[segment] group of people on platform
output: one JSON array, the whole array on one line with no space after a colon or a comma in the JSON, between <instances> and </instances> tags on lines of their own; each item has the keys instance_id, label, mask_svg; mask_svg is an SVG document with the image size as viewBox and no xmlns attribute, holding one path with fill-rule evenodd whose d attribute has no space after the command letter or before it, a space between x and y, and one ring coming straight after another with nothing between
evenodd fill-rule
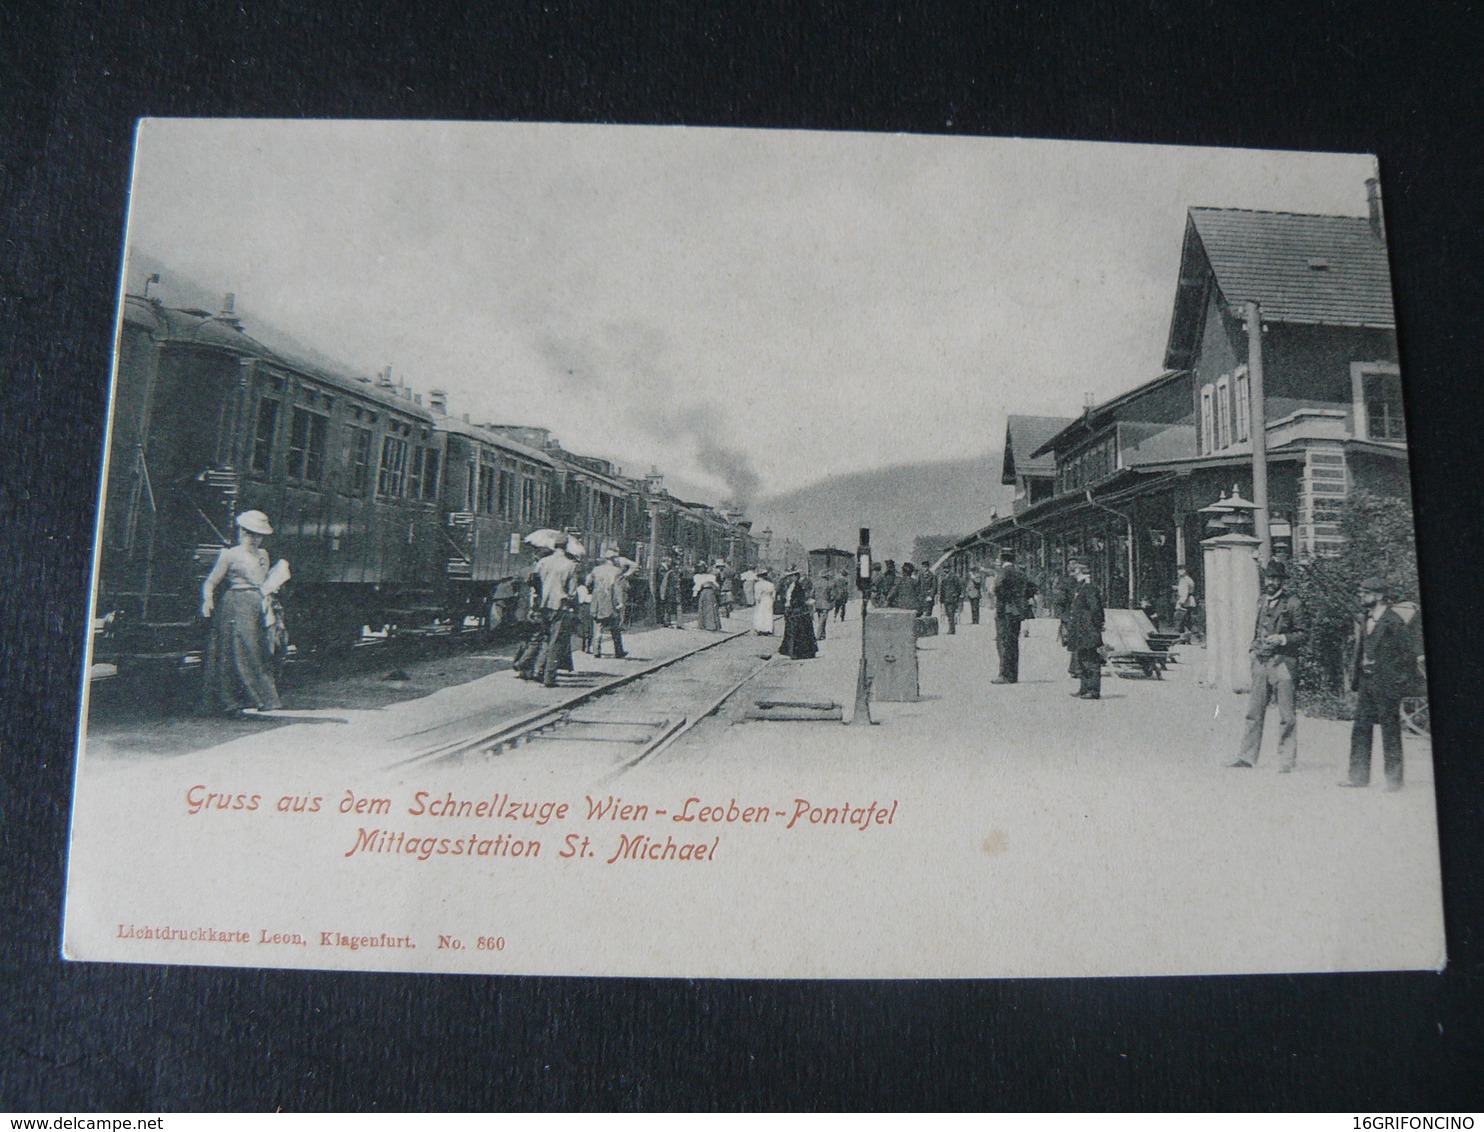
<instances>
[{"instance_id":1,"label":"group of people on platform","mask_svg":"<svg viewBox=\"0 0 1484 1132\"><path fill-rule=\"evenodd\" d=\"M1367 787L1370 783L1375 728L1381 732L1385 789L1400 790L1404 782L1400 707L1426 666L1415 617L1407 618L1393 605L1391 587L1375 574L1360 581L1356 595L1363 612L1351 630L1347 684L1356 695L1347 777L1338 784L1343 787ZM1252 768L1258 761L1268 706L1276 705L1279 717L1278 772L1290 773L1297 764L1297 677L1300 654L1310 638L1307 613L1300 598L1290 591L1287 562L1276 558L1264 569L1262 594L1258 601L1251 646L1251 688L1244 735L1238 754L1228 765L1235 768Z\"/></svg>"},{"instance_id":2,"label":"group of people on platform","mask_svg":"<svg viewBox=\"0 0 1484 1132\"><path fill-rule=\"evenodd\" d=\"M605 632L612 642L614 656L621 659L627 656L623 640L628 581L636 568L622 559L616 546L605 546L597 564L584 573L570 551L574 549L571 539L555 542L527 580L528 622L531 628L514 657L513 669L517 678L540 682L549 687L556 686L558 672L574 670L572 638L577 635L582 651L601 657Z\"/></svg>"},{"instance_id":3,"label":"group of people on platform","mask_svg":"<svg viewBox=\"0 0 1484 1132\"><path fill-rule=\"evenodd\" d=\"M222 549L202 586L201 616L210 622L204 665L203 709L231 714L277 710L281 706L274 675L287 650L287 637L277 591L291 576L284 560L272 566L263 543L274 531L266 514L251 509L236 517L237 544ZM583 572L568 540L554 545L528 578L530 631L513 660L516 677L555 686L559 670L573 670L572 639L577 636L583 651L601 657L606 634L616 657L625 658L623 631L633 565L609 545L591 568ZM1385 786L1394 791L1403 785L1400 705L1424 666L1416 622L1392 606L1390 587L1376 575L1361 581L1357 595L1364 612L1353 630L1348 681L1357 698L1346 787L1369 785L1374 728L1381 728ZM975 571L962 574L888 561L875 567L865 598L872 605L929 615L940 602L951 635L965 600L977 625L986 591L994 598L999 674L993 684L1017 684L1022 623L1035 615L1036 584L1005 551L993 580ZM1279 772L1291 772L1297 761L1297 672L1299 656L1310 635L1303 602L1289 590L1287 562L1280 556L1265 566L1251 644L1252 683L1243 741L1231 767L1250 768L1257 762L1268 706L1276 704L1279 717ZM815 657L832 615L843 622L855 583L844 570L824 576L817 586L807 573L791 566L775 584L767 567L751 581L754 633L772 636L779 609L784 623L780 653L796 660ZM1074 559L1054 601L1078 699L1100 699L1105 608L1087 562ZM737 599L738 581L723 560L689 578L700 629L717 633ZM679 624L684 580L673 557L665 557L657 572L656 618L659 625ZM1176 586L1176 626L1184 638L1195 605L1194 584L1182 566Z\"/></svg>"},{"instance_id":4,"label":"group of people on platform","mask_svg":"<svg viewBox=\"0 0 1484 1132\"><path fill-rule=\"evenodd\" d=\"M814 580L795 566L790 566L775 585L770 568L758 568L753 586L753 630L756 635L769 636L774 634L776 617L781 609L784 624L779 654L794 659L812 659L818 655L818 641L825 638L829 613L837 608L842 620L849 593L847 582L842 589L836 576L826 578L816 594Z\"/></svg>"}]
</instances>

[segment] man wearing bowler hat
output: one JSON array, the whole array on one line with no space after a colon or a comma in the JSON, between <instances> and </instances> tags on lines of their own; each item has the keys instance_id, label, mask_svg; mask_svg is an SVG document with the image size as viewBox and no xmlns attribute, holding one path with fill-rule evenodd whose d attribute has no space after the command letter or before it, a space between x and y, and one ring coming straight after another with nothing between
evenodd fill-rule
<instances>
[{"instance_id":1,"label":"man wearing bowler hat","mask_svg":"<svg viewBox=\"0 0 1484 1132\"><path fill-rule=\"evenodd\" d=\"M1238 757L1227 765L1242 768L1254 767L1259 756L1267 708L1270 702L1276 701L1280 720L1278 773L1290 773L1296 762L1296 681L1298 654L1307 637L1307 623L1302 603L1287 591L1287 568L1281 560L1269 562L1264 575L1263 594L1259 597L1253 641L1249 649L1252 654L1252 679L1246 729Z\"/></svg>"},{"instance_id":2,"label":"man wearing bowler hat","mask_svg":"<svg viewBox=\"0 0 1484 1132\"><path fill-rule=\"evenodd\" d=\"M1389 590L1382 578L1371 576L1359 583L1358 595L1365 612L1356 622L1349 684L1358 696L1352 731L1348 779L1339 785L1364 788L1370 782L1373 728L1379 725L1381 730L1384 771L1387 791L1400 790L1403 784L1403 756L1401 738L1400 703L1417 668L1417 641L1410 627L1388 603Z\"/></svg>"}]
</instances>

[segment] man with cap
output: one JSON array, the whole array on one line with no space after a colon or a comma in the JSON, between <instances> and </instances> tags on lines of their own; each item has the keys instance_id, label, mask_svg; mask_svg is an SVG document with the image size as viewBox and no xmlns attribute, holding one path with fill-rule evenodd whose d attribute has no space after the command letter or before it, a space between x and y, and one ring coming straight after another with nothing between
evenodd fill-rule
<instances>
[{"instance_id":1,"label":"man with cap","mask_svg":"<svg viewBox=\"0 0 1484 1132\"><path fill-rule=\"evenodd\" d=\"M1022 621L1029 615L1031 601L1036 592L1036 587L1029 577L1016 567L1014 551L1005 550L1000 553L1001 571L993 586L993 592L996 599L996 632L1000 671L993 684L1014 684L1018 682L1019 645ZM1096 648L1101 645L1101 600L1099 606ZM1100 681L1101 664L1099 659L1098 673Z\"/></svg>"},{"instance_id":2,"label":"man with cap","mask_svg":"<svg viewBox=\"0 0 1484 1132\"><path fill-rule=\"evenodd\" d=\"M623 645L622 626L624 607L624 583L625 573L618 563L619 553L616 546L608 545L603 552L603 561L588 574L586 583L591 595L591 614L594 624L594 655L601 657L603 633L606 628L613 641L614 655L621 660L628 655Z\"/></svg>"},{"instance_id":3,"label":"man with cap","mask_svg":"<svg viewBox=\"0 0 1484 1132\"><path fill-rule=\"evenodd\" d=\"M1290 773L1296 762L1296 677L1299 651L1307 637L1307 619L1301 601L1287 590L1287 569L1283 562L1275 560L1269 563L1264 573L1263 594L1259 597L1252 645L1252 678L1246 729L1238 757L1227 765L1240 768L1252 768L1258 760L1267 708L1270 702L1277 701L1280 722L1279 745L1279 773Z\"/></svg>"},{"instance_id":4,"label":"man with cap","mask_svg":"<svg viewBox=\"0 0 1484 1132\"><path fill-rule=\"evenodd\" d=\"M913 563L907 562L902 565L900 573L897 577L889 599L890 608L911 610L915 615L919 615L922 603L922 594Z\"/></svg>"},{"instance_id":5,"label":"man with cap","mask_svg":"<svg viewBox=\"0 0 1484 1132\"><path fill-rule=\"evenodd\" d=\"M873 579L872 603L878 608L895 608L895 598L899 581L894 560L887 559L882 573Z\"/></svg>"},{"instance_id":6,"label":"man with cap","mask_svg":"<svg viewBox=\"0 0 1484 1132\"><path fill-rule=\"evenodd\" d=\"M1104 609L1101 595L1091 580L1091 571L1085 562L1075 561L1071 565L1072 587L1062 631L1064 642L1071 654L1073 673L1079 680L1079 690L1072 695L1089 700L1100 700L1102 659L1101 651L1104 622ZM1017 623L1016 658L1018 662L1018 627Z\"/></svg>"},{"instance_id":7,"label":"man with cap","mask_svg":"<svg viewBox=\"0 0 1484 1132\"><path fill-rule=\"evenodd\" d=\"M1389 590L1382 578L1371 576L1360 582L1358 595L1365 612L1356 622L1349 684L1358 696L1352 731L1348 779L1339 785L1350 787L1368 787L1370 778L1373 730L1378 724L1381 730L1384 769L1387 791L1401 790L1403 783L1403 756L1401 738L1400 704L1416 671L1419 652L1413 630L1388 603Z\"/></svg>"},{"instance_id":8,"label":"man with cap","mask_svg":"<svg viewBox=\"0 0 1484 1132\"><path fill-rule=\"evenodd\" d=\"M924 617L931 617L937 598L938 578L932 571L928 562L923 560L916 576L920 602L920 615Z\"/></svg>"}]
</instances>

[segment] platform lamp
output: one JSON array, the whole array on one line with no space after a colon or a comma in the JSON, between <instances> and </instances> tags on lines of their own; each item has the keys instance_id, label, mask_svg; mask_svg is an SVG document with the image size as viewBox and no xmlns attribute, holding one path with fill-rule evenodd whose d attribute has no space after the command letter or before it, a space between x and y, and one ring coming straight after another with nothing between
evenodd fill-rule
<instances>
[{"instance_id":1,"label":"platform lamp","mask_svg":"<svg viewBox=\"0 0 1484 1132\"><path fill-rule=\"evenodd\" d=\"M870 547L870 529L859 527L859 543L856 554L856 585L861 597L861 655L858 668L858 676L854 710L849 723L877 723L871 717L869 707L869 694L870 680L867 673L866 650L866 622L868 601L872 579L872 557Z\"/></svg>"}]
</instances>

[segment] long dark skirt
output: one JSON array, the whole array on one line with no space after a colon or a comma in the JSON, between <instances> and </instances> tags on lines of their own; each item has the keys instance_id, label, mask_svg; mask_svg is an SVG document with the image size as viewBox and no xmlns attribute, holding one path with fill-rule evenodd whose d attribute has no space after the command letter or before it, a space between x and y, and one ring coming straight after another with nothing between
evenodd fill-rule
<instances>
[{"instance_id":1,"label":"long dark skirt","mask_svg":"<svg viewBox=\"0 0 1484 1132\"><path fill-rule=\"evenodd\" d=\"M708 587L702 589L698 598L698 627L703 630L714 631L718 632L722 630L719 611L719 603L717 591Z\"/></svg>"},{"instance_id":2,"label":"long dark skirt","mask_svg":"<svg viewBox=\"0 0 1484 1132\"><path fill-rule=\"evenodd\" d=\"M245 708L276 709L281 706L274 680L263 618L261 593L251 590L228 590L217 600L211 622L204 669L203 708L208 711L234 712Z\"/></svg>"},{"instance_id":3,"label":"long dark skirt","mask_svg":"<svg viewBox=\"0 0 1484 1132\"><path fill-rule=\"evenodd\" d=\"M817 645L811 613L807 608L788 610L785 614L785 630L779 653L794 659L805 659L814 658L817 654Z\"/></svg>"}]
</instances>

